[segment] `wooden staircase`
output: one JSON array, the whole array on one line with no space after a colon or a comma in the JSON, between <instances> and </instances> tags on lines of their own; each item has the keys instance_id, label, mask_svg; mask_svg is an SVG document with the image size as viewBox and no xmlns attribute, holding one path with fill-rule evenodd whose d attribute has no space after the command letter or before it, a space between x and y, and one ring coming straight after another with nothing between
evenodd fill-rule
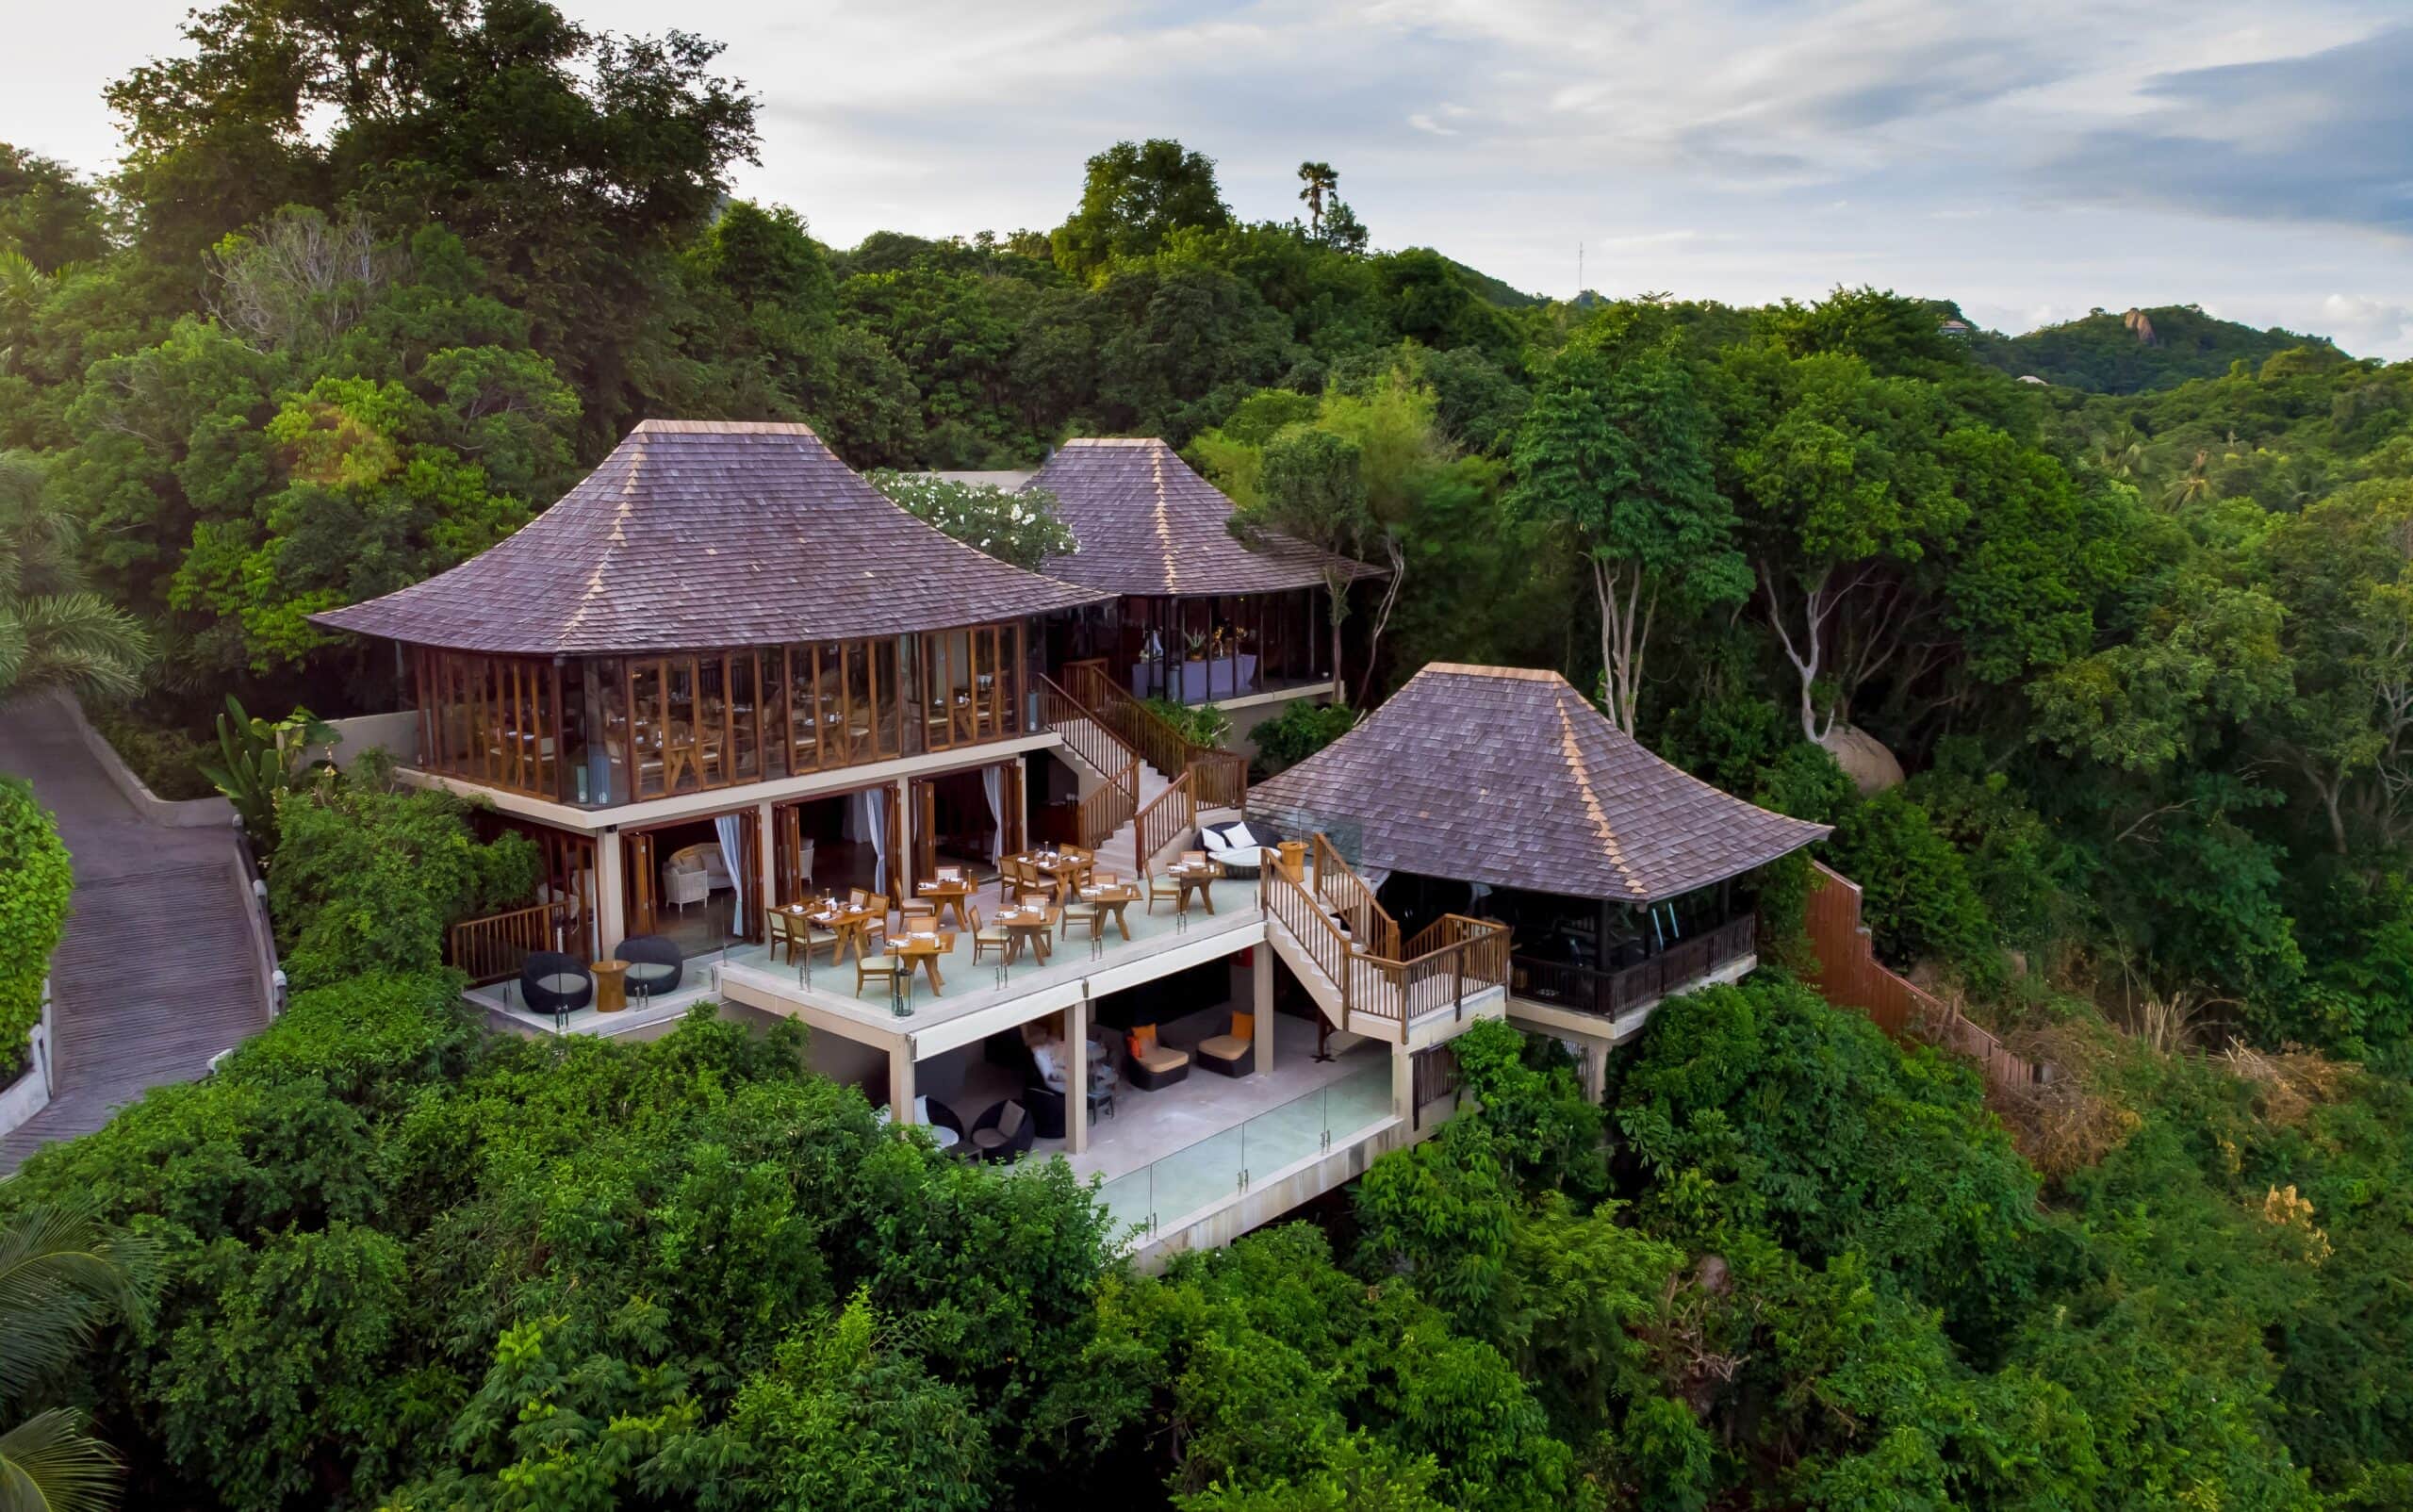
<instances>
[{"instance_id":1,"label":"wooden staircase","mask_svg":"<svg viewBox=\"0 0 2413 1512\"><path fill-rule=\"evenodd\" d=\"M1099 785L1081 802L1078 820L1079 843L1115 867L1127 863L1135 876L1151 874L1171 853L1186 846L1196 828L1195 771L1187 767L1171 780L1119 731L1113 718L1100 714L1051 680L1040 678L1040 715L1042 723L1064 738L1064 753L1097 778Z\"/></svg>"},{"instance_id":2,"label":"wooden staircase","mask_svg":"<svg viewBox=\"0 0 2413 1512\"><path fill-rule=\"evenodd\" d=\"M1448 914L1403 944L1396 921L1377 903L1373 893L1321 835L1313 836L1302 876L1293 879L1280 864L1265 867L1259 883L1270 944L1334 1027L1392 1041L1403 1041L1419 1022L1445 1011L1462 1018L1469 1006L1496 990L1503 998L1509 977L1510 930L1501 923Z\"/></svg>"}]
</instances>

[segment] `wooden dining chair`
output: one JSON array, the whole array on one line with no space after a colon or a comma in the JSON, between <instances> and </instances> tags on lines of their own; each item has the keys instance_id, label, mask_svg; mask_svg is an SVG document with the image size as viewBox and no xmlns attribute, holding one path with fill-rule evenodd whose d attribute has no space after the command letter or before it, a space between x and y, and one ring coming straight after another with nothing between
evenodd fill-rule
<instances>
[{"instance_id":1,"label":"wooden dining chair","mask_svg":"<svg viewBox=\"0 0 2413 1512\"><path fill-rule=\"evenodd\" d=\"M1001 926L984 926L977 905L969 905L967 914L968 925L973 931L974 960L976 965L991 952L996 953L1001 961L1010 960L1015 935Z\"/></svg>"},{"instance_id":2,"label":"wooden dining chair","mask_svg":"<svg viewBox=\"0 0 2413 1512\"><path fill-rule=\"evenodd\" d=\"M767 937L770 960L778 961L784 958L791 962L795 961L798 946L796 936L791 924L791 916L781 908L775 907L767 911Z\"/></svg>"},{"instance_id":3,"label":"wooden dining chair","mask_svg":"<svg viewBox=\"0 0 2413 1512\"><path fill-rule=\"evenodd\" d=\"M857 963L857 992L859 996L869 980L879 979L894 985L904 973L905 961L899 957L884 954L877 956L859 957Z\"/></svg>"},{"instance_id":4,"label":"wooden dining chair","mask_svg":"<svg viewBox=\"0 0 2413 1512\"><path fill-rule=\"evenodd\" d=\"M1147 877L1146 898L1146 912L1152 915L1155 903L1160 900L1174 903L1179 910L1185 895L1177 880L1171 878L1152 873Z\"/></svg>"}]
</instances>

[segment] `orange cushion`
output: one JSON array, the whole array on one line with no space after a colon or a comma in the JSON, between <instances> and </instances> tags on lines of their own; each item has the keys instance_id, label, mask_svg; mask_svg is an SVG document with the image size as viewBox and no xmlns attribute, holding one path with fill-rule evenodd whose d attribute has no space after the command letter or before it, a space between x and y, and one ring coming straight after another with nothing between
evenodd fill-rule
<instances>
[{"instance_id":1,"label":"orange cushion","mask_svg":"<svg viewBox=\"0 0 2413 1512\"><path fill-rule=\"evenodd\" d=\"M1127 1048L1134 1058L1143 1058L1156 1049L1158 1029L1155 1024L1135 1027L1126 1036Z\"/></svg>"},{"instance_id":2,"label":"orange cushion","mask_svg":"<svg viewBox=\"0 0 2413 1512\"><path fill-rule=\"evenodd\" d=\"M1243 1042L1253 1041L1255 1021L1253 1013L1244 1014L1236 1012L1231 1016L1230 1036Z\"/></svg>"}]
</instances>

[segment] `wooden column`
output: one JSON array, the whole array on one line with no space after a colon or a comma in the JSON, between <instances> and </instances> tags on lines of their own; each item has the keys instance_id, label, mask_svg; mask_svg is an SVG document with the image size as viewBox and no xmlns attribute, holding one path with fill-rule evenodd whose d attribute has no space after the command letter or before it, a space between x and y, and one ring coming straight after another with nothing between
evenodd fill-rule
<instances>
[{"instance_id":1,"label":"wooden column","mask_svg":"<svg viewBox=\"0 0 2413 1512\"><path fill-rule=\"evenodd\" d=\"M1087 1092L1089 1083L1088 1039L1092 1005L1086 994L1068 1008L1069 1031L1067 1085L1065 1093L1067 1143L1068 1153L1076 1156L1087 1152L1089 1133L1089 1116Z\"/></svg>"},{"instance_id":2,"label":"wooden column","mask_svg":"<svg viewBox=\"0 0 2413 1512\"><path fill-rule=\"evenodd\" d=\"M1253 980L1252 1029L1255 1051L1255 1075L1265 1076L1272 1070L1274 1023L1272 964L1271 945L1259 945L1252 950L1250 970Z\"/></svg>"}]
</instances>

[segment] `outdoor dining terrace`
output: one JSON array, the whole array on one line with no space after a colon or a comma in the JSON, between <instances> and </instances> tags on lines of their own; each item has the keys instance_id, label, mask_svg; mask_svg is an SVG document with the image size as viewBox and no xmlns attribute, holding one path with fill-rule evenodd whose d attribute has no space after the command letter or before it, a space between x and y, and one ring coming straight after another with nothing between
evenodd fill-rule
<instances>
[{"instance_id":1,"label":"outdoor dining terrace","mask_svg":"<svg viewBox=\"0 0 2413 1512\"><path fill-rule=\"evenodd\" d=\"M880 1029L919 1031L1036 997L1074 999L1087 981L1095 994L1239 949L1263 937L1256 882L1224 878L1218 873L1183 885L1163 876L1130 884L1131 896L1090 919L1076 890L1064 904L1044 906L1044 921L1023 911L1001 941L980 937L1017 908L1003 879L972 882L952 908L911 918L883 908L886 923L877 938L850 941L849 910L822 903L797 905L793 923L813 926L800 948L767 929L764 944L734 945L719 960L719 978L733 999L776 1011L802 1005Z\"/></svg>"}]
</instances>

